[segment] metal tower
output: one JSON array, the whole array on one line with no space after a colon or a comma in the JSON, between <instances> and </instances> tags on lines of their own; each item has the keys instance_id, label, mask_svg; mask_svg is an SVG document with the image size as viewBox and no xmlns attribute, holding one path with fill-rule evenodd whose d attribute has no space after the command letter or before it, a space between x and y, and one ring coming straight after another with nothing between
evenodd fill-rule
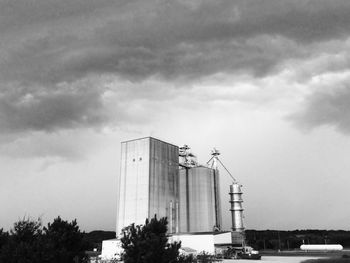
<instances>
[{"instance_id":1,"label":"metal tower","mask_svg":"<svg viewBox=\"0 0 350 263\"><path fill-rule=\"evenodd\" d=\"M241 186L239 183L235 182L234 183L230 185L230 193L229 191L231 208L230 208L232 220L232 231L238 232L242 232L244 231L243 218L243 212L242 201L243 203L242 195Z\"/></svg>"},{"instance_id":2,"label":"metal tower","mask_svg":"<svg viewBox=\"0 0 350 263\"><path fill-rule=\"evenodd\" d=\"M242 194L241 187L242 187L232 175L218 157L221 153L216 149L214 148L211 153L212 157L206 164L211 165L212 168L217 169L217 165L219 162L222 166L230 176L232 180L232 184L230 186L230 191L229 193L230 197L230 201L231 207L230 207L232 222L232 243L240 244L239 243L244 244L244 233L243 214L243 210L242 201L243 203Z\"/></svg>"}]
</instances>

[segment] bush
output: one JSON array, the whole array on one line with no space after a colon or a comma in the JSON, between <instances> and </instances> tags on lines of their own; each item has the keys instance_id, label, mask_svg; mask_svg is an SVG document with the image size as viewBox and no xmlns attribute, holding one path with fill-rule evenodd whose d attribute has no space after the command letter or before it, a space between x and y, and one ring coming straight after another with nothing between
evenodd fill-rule
<instances>
[{"instance_id":1,"label":"bush","mask_svg":"<svg viewBox=\"0 0 350 263\"><path fill-rule=\"evenodd\" d=\"M191 254L187 255L179 255L177 259L177 262L180 263L190 263L197 262L196 258L192 255L194 254Z\"/></svg>"},{"instance_id":2,"label":"bush","mask_svg":"<svg viewBox=\"0 0 350 263\"><path fill-rule=\"evenodd\" d=\"M171 244L168 243L168 239L166 235L167 229L167 218L162 218L158 220L156 216L149 221L147 218L144 225L138 225L132 224L121 231L123 236L121 239L122 247L125 251L122 254L122 259L126 263L168 263L177 262L179 255L179 249L181 244L176 242Z\"/></svg>"},{"instance_id":3,"label":"bush","mask_svg":"<svg viewBox=\"0 0 350 263\"><path fill-rule=\"evenodd\" d=\"M204 251L200 253L197 256L197 262L204 263L210 263L218 261L218 259L213 255Z\"/></svg>"}]
</instances>

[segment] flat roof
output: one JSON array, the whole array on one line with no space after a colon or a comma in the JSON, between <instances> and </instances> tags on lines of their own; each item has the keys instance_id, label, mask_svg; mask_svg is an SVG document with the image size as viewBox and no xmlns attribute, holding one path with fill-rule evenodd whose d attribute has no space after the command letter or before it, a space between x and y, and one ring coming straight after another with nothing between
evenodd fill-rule
<instances>
[{"instance_id":1,"label":"flat roof","mask_svg":"<svg viewBox=\"0 0 350 263\"><path fill-rule=\"evenodd\" d=\"M151 139L159 141L163 143L165 143L176 147L180 147L176 145L165 141L163 140L158 139L150 136L145 136L147 137L143 137L135 139L134 139L123 141L120 143L125 143L139 140L148 139L148 138Z\"/></svg>"}]
</instances>

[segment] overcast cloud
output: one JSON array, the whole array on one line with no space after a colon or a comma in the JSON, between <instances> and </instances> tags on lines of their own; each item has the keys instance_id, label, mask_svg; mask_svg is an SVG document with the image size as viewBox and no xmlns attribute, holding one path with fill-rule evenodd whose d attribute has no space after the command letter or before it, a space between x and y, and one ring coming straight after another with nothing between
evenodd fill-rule
<instances>
[{"instance_id":1,"label":"overcast cloud","mask_svg":"<svg viewBox=\"0 0 350 263\"><path fill-rule=\"evenodd\" d=\"M190 3L183 1L55 1L34 0L29 1L0 1L0 30L2 38L0 70L1 86L1 131L41 130L48 131L71 128L103 126L114 119L109 119L102 97L105 92L105 83L94 80L103 76L112 75L122 79L140 83L149 78L161 79L166 83L173 81L194 81L215 74L251 75L254 79L276 74L285 68L285 63L294 59L297 66L305 60L318 56L323 43L328 47L321 52L334 54L342 51L329 48L332 44L348 38L350 27L350 2L344 1L195 1ZM308 110L303 122L310 120L310 126L316 124L313 117L314 111ZM315 99L305 100L311 109L319 97L318 92ZM119 89L118 84L114 89Z\"/></svg>"},{"instance_id":2,"label":"overcast cloud","mask_svg":"<svg viewBox=\"0 0 350 263\"><path fill-rule=\"evenodd\" d=\"M342 132L346 134L350 134L350 110L349 106L350 98L350 90L348 85L343 83L338 87L324 88L315 92L311 95L306 98L304 109L297 113L291 117L303 128L315 128L319 126L332 126Z\"/></svg>"},{"instance_id":3,"label":"overcast cloud","mask_svg":"<svg viewBox=\"0 0 350 263\"><path fill-rule=\"evenodd\" d=\"M247 205L251 226L293 228L298 221L300 227L344 227L349 221L341 203L334 203L328 216L318 214L335 195L341 195L340 200L349 200L345 188L350 167L346 158L350 153L350 146L347 142L350 131L350 56L350 0L238 0L234 1L206 0L188 1L182 0L0 0L0 173L3 177L0 200L12 199L14 204L0 203L8 211L7 225L26 213L40 215L45 206L50 216L64 215L83 218L87 228L92 216L85 210L92 205L101 209L99 223L102 227L108 217L108 225L114 227L114 217L115 181L119 160L119 141L151 135L172 143L192 145L204 163L211 147L218 146L230 161L227 166L248 186ZM260 204L261 188L272 186L271 195ZM304 204L309 195L318 200L317 204ZM44 185L34 198L31 189L38 185ZM258 210L272 212L268 219L263 219ZM280 215L288 213L292 221L278 220ZM49 209L41 200L51 200ZM295 214L301 214L303 220L296 219ZM77 190L78 186L84 186L84 192ZM342 219L333 218L342 213ZM304 213L300 213L300 208L305 206ZM75 207L70 200L78 202Z\"/></svg>"}]
</instances>

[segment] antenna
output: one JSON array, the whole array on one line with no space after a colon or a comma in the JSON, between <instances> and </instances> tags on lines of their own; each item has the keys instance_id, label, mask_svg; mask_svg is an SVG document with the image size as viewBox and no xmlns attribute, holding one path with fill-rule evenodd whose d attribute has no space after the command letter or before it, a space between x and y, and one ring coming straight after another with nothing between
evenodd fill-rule
<instances>
[{"instance_id":1,"label":"antenna","mask_svg":"<svg viewBox=\"0 0 350 263\"><path fill-rule=\"evenodd\" d=\"M209 164L212 169L217 169L217 163L219 162L221 165L226 171L232 179L235 184L237 181L232 175L229 171L221 161L218 156L220 155L220 151L215 148L214 147L211 153L212 157L210 159L207 163L208 166Z\"/></svg>"}]
</instances>

